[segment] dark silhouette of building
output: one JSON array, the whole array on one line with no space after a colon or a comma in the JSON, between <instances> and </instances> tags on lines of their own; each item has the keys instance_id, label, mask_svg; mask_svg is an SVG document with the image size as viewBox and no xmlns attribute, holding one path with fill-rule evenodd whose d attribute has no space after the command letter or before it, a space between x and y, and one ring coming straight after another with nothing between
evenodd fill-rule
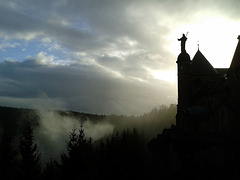
<instances>
[{"instance_id":1,"label":"dark silhouette of building","mask_svg":"<svg viewBox=\"0 0 240 180\"><path fill-rule=\"evenodd\" d=\"M181 43L181 52L177 58L178 80L178 103L176 119L176 126L178 131L185 134L197 134L201 135L206 134L227 134L236 135L239 133L240 125L240 40L238 43L231 64L229 68L214 68L198 49L193 59L191 59L185 48L187 37L183 34L182 38L178 39ZM224 53L223 51L218 53ZM239 35L238 39L240 39Z\"/></svg>"}]
</instances>

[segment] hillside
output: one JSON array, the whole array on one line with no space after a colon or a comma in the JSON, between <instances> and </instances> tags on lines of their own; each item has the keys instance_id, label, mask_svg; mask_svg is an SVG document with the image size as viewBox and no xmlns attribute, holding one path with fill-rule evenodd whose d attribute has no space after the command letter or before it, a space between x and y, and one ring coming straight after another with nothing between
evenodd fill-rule
<instances>
[{"instance_id":1,"label":"hillside","mask_svg":"<svg viewBox=\"0 0 240 180\"><path fill-rule=\"evenodd\" d=\"M0 107L0 140L8 139L12 139L12 148L19 151L19 140L26 126L27 122L29 122L33 128L34 138L34 143L38 144L39 151L41 154L41 161L44 166L49 160L54 159L59 162L61 161L60 156L62 152L66 152L66 142L67 142L71 131L75 128L79 130L81 124L83 125L84 131L87 138L92 138L94 147L99 147L103 142L107 143L109 138L113 144L117 138L121 144L119 137L127 135L131 136L131 132L137 133L142 143L141 147L145 150L143 151L147 153L146 146L147 142L158 134L162 132L163 129L171 126L175 121L176 106L174 105L168 106L163 106L154 109L150 112L137 117L133 116L111 115L97 115L77 112L58 110L54 111L46 110L39 110L4 107ZM131 143L135 148L135 142Z\"/></svg>"},{"instance_id":2,"label":"hillside","mask_svg":"<svg viewBox=\"0 0 240 180\"><path fill-rule=\"evenodd\" d=\"M90 129L93 125L95 129L97 125L102 128L102 126L107 124L112 126L112 131L120 131L123 129L131 128L135 128L144 133L150 138L155 136L159 133L165 128L170 126L175 123L176 105L168 106L162 106L154 109L150 112L137 117L133 116L113 115L100 115L60 110L51 111L49 110L39 110L18 108L6 107L0 107L0 129L5 130L9 133L8 134L13 136L17 135L21 132L22 126L25 122L30 122L32 126L36 128L47 122L51 124L53 129L56 122L55 128L58 128L60 123L64 126L71 126L70 129L71 130L75 124L76 125L80 122L82 122L86 129Z\"/></svg>"}]
</instances>

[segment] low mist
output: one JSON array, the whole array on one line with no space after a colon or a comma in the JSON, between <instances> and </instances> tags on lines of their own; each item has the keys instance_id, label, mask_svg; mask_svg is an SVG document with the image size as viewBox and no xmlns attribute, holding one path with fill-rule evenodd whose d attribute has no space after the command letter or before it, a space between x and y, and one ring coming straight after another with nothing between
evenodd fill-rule
<instances>
[{"instance_id":1,"label":"low mist","mask_svg":"<svg viewBox=\"0 0 240 180\"><path fill-rule=\"evenodd\" d=\"M91 137L96 145L100 140L110 136L117 132L121 133L121 131L128 129L131 131L134 127L145 140L147 142L161 133L164 128L168 128L173 124L175 124L176 105L171 105L169 106L162 106L155 108L151 111L140 116L131 116L109 115L96 115L76 112L68 111L40 110L21 109L13 108L1 107L0 136L2 137L4 132L14 139L14 146L16 150L18 147L18 141L26 122L30 122L34 130L34 139L41 153L41 159L43 164L51 158L59 160L61 152L66 152L66 143L69 139L69 135L73 128L79 129L82 123L87 139Z\"/></svg>"},{"instance_id":2,"label":"low mist","mask_svg":"<svg viewBox=\"0 0 240 180\"><path fill-rule=\"evenodd\" d=\"M38 144L40 152L42 153L42 161L45 162L51 158L58 159L61 152L66 151L66 141L69 139L69 135L73 128L79 129L82 122L82 126L83 125L86 137L91 137L94 141L104 136L112 133L114 128L112 124L105 122L95 122L97 123L92 122L88 119L83 119L74 117L70 112L64 115L56 111L36 111L37 115L38 115L40 120L39 125L35 130L35 135L36 143Z\"/></svg>"},{"instance_id":3,"label":"low mist","mask_svg":"<svg viewBox=\"0 0 240 180\"><path fill-rule=\"evenodd\" d=\"M133 116L124 116L112 115L108 116L88 115L83 116L77 115L72 112L66 112L62 113L58 111L36 111L36 113L39 118L38 126L34 129L35 139L40 151L42 155L42 163L48 162L49 158L53 158L59 160L61 152L66 151L66 143L73 128L79 129L82 122L86 137L91 137L93 140L95 142L100 139L108 136L115 132L119 132L125 129L132 129L134 128L145 137L146 140L149 140L154 137L158 134L162 132L163 129L171 126L171 124L175 124L176 105L171 105L169 106L162 106L154 109L150 112L137 117Z\"/></svg>"}]
</instances>

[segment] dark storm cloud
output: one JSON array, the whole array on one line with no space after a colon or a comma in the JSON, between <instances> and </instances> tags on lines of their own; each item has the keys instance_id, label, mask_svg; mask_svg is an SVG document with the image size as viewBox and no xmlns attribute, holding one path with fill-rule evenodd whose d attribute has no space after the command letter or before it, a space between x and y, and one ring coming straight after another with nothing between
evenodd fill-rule
<instances>
[{"instance_id":1,"label":"dark storm cloud","mask_svg":"<svg viewBox=\"0 0 240 180\"><path fill-rule=\"evenodd\" d=\"M167 89L162 88L150 83L142 83L117 77L113 74L101 73L94 67L80 65L76 64L69 66L54 65L54 66L42 65L33 60L29 60L22 62L5 62L0 64L1 79L0 79L2 86L0 93L0 98L2 101L7 98L18 98L26 100L19 104L23 107L32 107L37 106L38 98L43 98L43 94L47 100L46 103L50 100L55 101L59 101L59 104L68 109L78 110L86 112L97 113L137 114L158 106L158 103L155 98L169 102L169 99L160 95L168 91L165 83L161 84ZM9 99L9 102L12 106L16 101ZM44 108L44 103L42 100L39 106L43 105L43 106L38 108ZM153 94L158 94L159 91L159 96L153 97ZM32 100L36 98L36 102ZM51 107L54 108L61 108L59 107ZM162 82L158 83L159 86Z\"/></svg>"},{"instance_id":2,"label":"dark storm cloud","mask_svg":"<svg viewBox=\"0 0 240 180\"><path fill-rule=\"evenodd\" d=\"M146 21L146 17L144 17L142 12L140 12L140 17L134 14L136 4L125 1L114 2L110 1L95 1L70 1L59 3L51 3L42 1L35 4L35 1L27 1L28 3L15 4L14 8L11 6L2 6L0 13L3 18L1 20L2 28L2 33L7 37L16 35L25 38L32 35L34 39L39 36L52 38L52 39L73 50L95 50L95 48L101 48L108 47L114 44L121 48L121 44L115 42L116 40L123 37L129 37L139 42L144 46L152 42L155 37L150 31L147 26L152 24L139 23L142 21ZM164 26L158 30L160 31L165 30Z\"/></svg>"},{"instance_id":3,"label":"dark storm cloud","mask_svg":"<svg viewBox=\"0 0 240 180\"><path fill-rule=\"evenodd\" d=\"M94 40L94 44L92 43L93 37L89 33L56 23L40 20L42 19L35 18L10 8L4 8L0 7L0 15L2 18L0 19L1 27L0 32L4 38L14 38L27 39L25 40L32 39L48 37L55 41L60 43L73 50L78 48L87 49L89 45L93 48L99 43Z\"/></svg>"}]
</instances>

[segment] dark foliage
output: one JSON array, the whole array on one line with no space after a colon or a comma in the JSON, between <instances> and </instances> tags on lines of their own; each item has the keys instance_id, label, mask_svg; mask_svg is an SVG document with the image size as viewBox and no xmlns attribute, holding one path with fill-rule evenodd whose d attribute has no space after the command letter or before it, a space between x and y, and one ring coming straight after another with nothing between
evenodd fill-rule
<instances>
[{"instance_id":1,"label":"dark foliage","mask_svg":"<svg viewBox=\"0 0 240 180\"><path fill-rule=\"evenodd\" d=\"M20 173L23 179L40 179L41 171L40 159L41 155L38 149L37 144L34 143L33 128L32 128L30 123L27 123L20 137L19 142L20 143L19 145L21 158L20 165Z\"/></svg>"},{"instance_id":2,"label":"dark foliage","mask_svg":"<svg viewBox=\"0 0 240 180\"><path fill-rule=\"evenodd\" d=\"M6 130L8 134L9 135L13 137L15 136L19 136L22 132L21 131L22 126L27 122L31 122L31 125L34 127L38 125L39 119L39 118L35 111L30 109L24 109L5 107L1 107L0 105L0 128L3 128L3 130ZM1 131L0 133L1 135Z\"/></svg>"},{"instance_id":3,"label":"dark foliage","mask_svg":"<svg viewBox=\"0 0 240 180\"><path fill-rule=\"evenodd\" d=\"M1 137L0 142L0 179L5 180L15 179L17 171L17 163L16 159L17 151L13 149L12 143L12 139L14 139L10 136L5 132L4 132Z\"/></svg>"},{"instance_id":4,"label":"dark foliage","mask_svg":"<svg viewBox=\"0 0 240 180\"><path fill-rule=\"evenodd\" d=\"M84 130L82 124L78 133L75 127L72 131L69 136L69 140L67 143L67 155L64 151L61 155L61 163L62 161L61 167L62 177L63 179L67 179L76 177L80 174L82 179L88 179L92 177L93 173L92 174L93 166L93 151L92 140L91 138L87 139L85 136Z\"/></svg>"},{"instance_id":5,"label":"dark foliage","mask_svg":"<svg viewBox=\"0 0 240 180\"><path fill-rule=\"evenodd\" d=\"M21 178L28 179L117 179L185 179L218 179L222 178L229 179L239 179L240 143L239 138L235 138L224 136L198 137L194 137L190 135L183 135L178 133L174 124L168 129L160 130L158 135L150 140L144 136L144 132L139 133L139 129L132 128L135 123L129 123L129 129L122 128L125 123L117 122L118 116L114 116L115 120L115 124L119 123L121 128L115 129L113 134L97 141L93 142L91 138L86 137L82 124L79 129L73 128L66 143L66 152L59 153L60 161L52 158L45 164L41 166L40 161L41 156L37 146L34 142L34 137L33 130L37 123L36 119L17 130L7 131L6 127L10 126L11 122L5 122L1 117L0 138L0 179L17 179ZM155 117L161 113L166 115L175 110L171 106L170 111L156 110L139 118L148 118L156 127L157 125ZM138 124L143 127L150 128L148 123L143 121ZM15 112L11 110L4 113L4 118L8 113L11 117L15 117L8 112ZM33 114L26 119L35 118ZM16 141L16 132L20 132ZM121 117L126 121L131 118ZM14 145L19 143L19 150ZM137 118L132 116L134 122Z\"/></svg>"},{"instance_id":6,"label":"dark foliage","mask_svg":"<svg viewBox=\"0 0 240 180\"><path fill-rule=\"evenodd\" d=\"M121 132L121 133L117 132L109 138L108 138L103 142L100 143L96 150L96 158L97 166L96 168L98 177L110 179L135 179L139 178L142 179L146 179L143 177L147 177L148 161L147 163L148 152L146 148L144 139L138 133L136 129L129 131L128 129Z\"/></svg>"}]
</instances>

